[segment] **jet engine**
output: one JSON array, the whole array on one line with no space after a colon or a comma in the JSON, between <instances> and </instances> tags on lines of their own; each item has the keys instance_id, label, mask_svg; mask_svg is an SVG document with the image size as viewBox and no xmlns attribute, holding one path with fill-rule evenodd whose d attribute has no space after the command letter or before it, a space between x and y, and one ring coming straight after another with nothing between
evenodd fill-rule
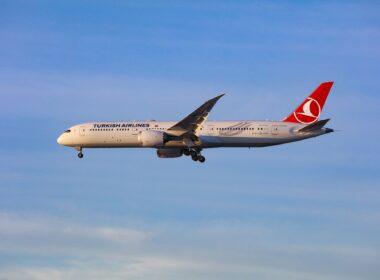
<instances>
[{"instance_id":1,"label":"jet engine","mask_svg":"<svg viewBox=\"0 0 380 280\"><path fill-rule=\"evenodd\" d=\"M149 131L142 131L139 135L139 141L143 147L150 147L161 146L165 144L166 140L166 133L159 131L147 130Z\"/></svg>"},{"instance_id":2,"label":"jet engine","mask_svg":"<svg viewBox=\"0 0 380 280\"><path fill-rule=\"evenodd\" d=\"M157 156L160 158L172 158L181 157L183 154L183 150L181 149L177 149L171 148L173 149L157 149Z\"/></svg>"}]
</instances>

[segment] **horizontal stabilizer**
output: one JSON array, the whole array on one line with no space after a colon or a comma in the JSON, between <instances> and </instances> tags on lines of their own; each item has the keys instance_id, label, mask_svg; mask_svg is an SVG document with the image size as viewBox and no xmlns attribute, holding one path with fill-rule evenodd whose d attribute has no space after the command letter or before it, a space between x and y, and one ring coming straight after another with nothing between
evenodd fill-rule
<instances>
[{"instance_id":1,"label":"horizontal stabilizer","mask_svg":"<svg viewBox=\"0 0 380 280\"><path fill-rule=\"evenodd\" d=\"M323 119L325 120L320 120L316 122L306 126L299 130L297 131L303 133L314 131L317 130L319 130L325 126L326 124L330 119Z\"/></svg>"}]
</instances>

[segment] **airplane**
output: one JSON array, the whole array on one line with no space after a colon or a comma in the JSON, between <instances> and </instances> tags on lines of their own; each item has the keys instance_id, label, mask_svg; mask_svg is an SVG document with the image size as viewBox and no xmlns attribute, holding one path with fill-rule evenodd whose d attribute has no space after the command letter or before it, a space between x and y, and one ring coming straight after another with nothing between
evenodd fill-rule
<instances>
[{"instance_id":1,"label":"airplane","mask_svg":"<svg viewBox=\"0 0 380 280\"><path fill-rule=\"evenodd\" d=\"M201 153L202 149L210 148L233 147L265 147L293 142L315 137L333 132L333 129L324 127L330 119L318 120L332 86L334 82L324 82L317 87L292 113L280 121L207 121L209 113L217 102L224 94L215 97L207 101L180 121L168 121L164 122L152 120L146 121L116 122L97 122L85 123L72 126L59 136L57 140L58 144L75 148L78 152L78 157L83 158L83 148L155 148L158 158L175 158L183 156L190 156L192 160L203 163L206 159Z\"/></svg>"}]
</instances>

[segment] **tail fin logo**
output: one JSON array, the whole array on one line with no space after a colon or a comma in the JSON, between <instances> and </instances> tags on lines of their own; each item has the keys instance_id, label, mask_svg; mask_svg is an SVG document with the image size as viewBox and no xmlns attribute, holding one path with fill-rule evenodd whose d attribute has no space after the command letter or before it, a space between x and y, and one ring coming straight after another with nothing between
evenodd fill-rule
<instances>
[{"instance_id":1,"label":"tail fin logo","mask_svg":"<svg viewBox=\"0 0 380 280\"><path fill-rule=\"evenodd\" d=\"M298 108L301 110L298 110L293 113L296 120L300 123L306 124L310 124L314 122L319 118L321 111L321 107L317 100L313 99L315 98L308 97L304 102L305 103Z\"/></svg>"},{"instance_id":2,"label":"tail fin logo","mask_svg":"<svg viewBox=\"0 0 380 280\"><path fill-rule=\"evenodd\" d=\"M305 124L309 124L313 123L317 121L320 115L330 91L333 84L333 82L324 82L317 87L295 110L287 117L281 121L288 122L293 122Z\"/></svg>"}]
</instances>

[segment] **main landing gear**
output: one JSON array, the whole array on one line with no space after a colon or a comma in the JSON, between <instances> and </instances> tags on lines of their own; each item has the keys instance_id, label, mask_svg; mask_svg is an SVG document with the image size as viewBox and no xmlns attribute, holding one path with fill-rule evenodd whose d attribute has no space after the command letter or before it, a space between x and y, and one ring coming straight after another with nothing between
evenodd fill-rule
<instances>
[{"instance_id":1,"label":"main landing gear","mask_svg":"<svg viewBox=\"0 0 380 280\"><path fill-rule=\"evenodd\" d=\"M202 155L201 154L199 149L184 149L183 153L184 153L185 156L191 156L192 160L194 161L198 161L202 163L206 160L204 156Z\"/></svg>"}]
</instances>

